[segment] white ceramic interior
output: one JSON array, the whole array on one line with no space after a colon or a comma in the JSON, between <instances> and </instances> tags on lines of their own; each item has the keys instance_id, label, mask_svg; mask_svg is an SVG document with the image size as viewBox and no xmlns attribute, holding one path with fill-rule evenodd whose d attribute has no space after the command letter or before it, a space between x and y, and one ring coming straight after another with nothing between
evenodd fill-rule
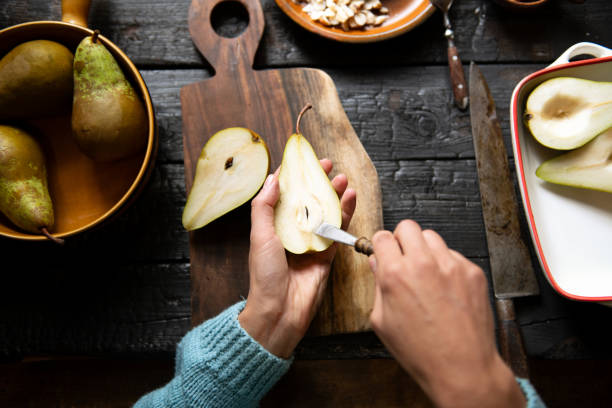
<instances>
[{"instance_id":1,"label":"white ceramic interior","mask_svg":"<svg viewBox=\"0 0 612 408\"><path fill-rule=\"evenodd\" d=\"M534 139L522 120L527 97L533 89L545 80L555 77L566 76L599 81L612 81L612 50L590 43L579 43L570 48L552 65L525 78L514 89L510 106L512 138L516 168L524 206L529 224L531 236L543 270L549 282L561 294L572 299L590 301L612 301L612 246L610 242L612 235L612 194L590 190L558 185L543 181L534 174L541 162L563 153L542 146ZM568 59L581 54L594 55L594 59L568 63Z\"/></svg>"}]
</instances>

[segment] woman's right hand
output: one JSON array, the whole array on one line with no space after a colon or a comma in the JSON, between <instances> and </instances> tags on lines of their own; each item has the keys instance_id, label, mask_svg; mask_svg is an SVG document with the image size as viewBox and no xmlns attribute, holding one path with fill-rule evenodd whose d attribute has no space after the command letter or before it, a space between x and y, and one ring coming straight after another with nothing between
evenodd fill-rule
<instances>
[{"instance_id":1,"label":"woman's right hand","mask_svg":"<svg viewBox=\"0 0 612 408\"><path fill-rule=\"evenodd\" d=\"M450 249L438 234L430 230L423 231L415 221L403 220L393 232L379 231L372 239L375 255L370 256L370 264L375 274L376 288L375 302L371 317L372 326L381 340L406 371L415 379L434 402L441 407L514 407L525 406L525 399L511 371L497 352L494 334L494 323L488 295L487 281L482 269L455 251Z\"/></svg>"}]
</instances>

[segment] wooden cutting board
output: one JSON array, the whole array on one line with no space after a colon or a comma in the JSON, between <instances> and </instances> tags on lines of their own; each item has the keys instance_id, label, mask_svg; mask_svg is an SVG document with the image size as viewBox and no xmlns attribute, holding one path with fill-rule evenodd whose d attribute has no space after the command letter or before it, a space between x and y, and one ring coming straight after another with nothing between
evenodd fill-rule
<instances>
[{"instance_id":1,"label":"wooden cutting board","mask_svg":"<svg viewBox=\"0 0 612 408\"><path fill-rule=\"evenodd\" d=\"M185 173L187 194L191 189L198 157L206 141L216 132L227 127L240 126L253 130L264 139L271 152L271 172L280 165L285 143L294 130L296 117L304 104L311 103L314 108L302 118L301 130L311 143L319 158L330 158L334 164L332 176L341 172L348 176L349 186L357 191L357 208L349 231L356 235L369 237L382 227L381 192L376 170L354 131L342 107L334 84L330 77L321 70L302 68L254 71L252 67L255 54L264 29L264 18L259 0L238 0L247 10L249 17L248 27L240 36L233 38L220 37L211 26L211 13L215 6L225 0L193 0L189 12L189 27L194 43L216 72L212 78L181 88ZM198 324L248 295L248 258L250 223L250 205L246 204L199 230L190 233L191 278L192 282L192 325ZM310 330L312 335L322 335L369 330L369 315L373 305L374 281L365 256L356 253L352 248L341 245L335 259L326 296Z\"/></svg>"}]
</instances>

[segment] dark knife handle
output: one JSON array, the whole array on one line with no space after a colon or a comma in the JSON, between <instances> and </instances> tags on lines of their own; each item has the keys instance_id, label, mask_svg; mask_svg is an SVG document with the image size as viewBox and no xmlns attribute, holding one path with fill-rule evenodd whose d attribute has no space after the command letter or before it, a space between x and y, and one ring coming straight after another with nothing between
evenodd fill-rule
<instances>
[{"instance_id":1,"label":"dark knife handle","mask_svg":"<svg viewBox=\"0 0 612 408\"><path fill-rule=\"evenodd\" d=\"M525 378L529 378L529 372L526 353L519 327L516 321L513 299L496 299L496 309L499 321L499 342L500 354L513 371L517 377Z\"/></svg>"},{"instance_id":2,"label":"dark knife handle","mask_svg":"<svg viewBox=\"0 0 612 408\"><path fill-rule=\"evenodd\" d=\"M355 243L354 247L356 251L365 255L369 256L373 254L374 252L373 245L370 240L364 237L359 237Z\"/></svg>"},{"instance_id":3,"label":"dark knife handle","mask_svg":"<svg viewBox=\"0 0 612 408\"><path fill-rule=\"evenodd\" d=\"M450 78L456 105L459 109L463 110L467 108L469 102L468 95L468 91L464 74L462 63L457 52L457 48L453 45L448 47L448 61L450 73Z\"/></svg>"}]
</instances>

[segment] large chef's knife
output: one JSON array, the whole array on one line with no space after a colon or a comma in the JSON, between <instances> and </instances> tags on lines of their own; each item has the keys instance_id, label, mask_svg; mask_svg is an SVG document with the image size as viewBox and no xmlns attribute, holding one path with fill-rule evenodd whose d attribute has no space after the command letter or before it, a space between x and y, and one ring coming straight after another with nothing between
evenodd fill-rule
<instances>
[{"instance_id":1,"label":"large chef's knife","mask_svg":"<svg viewBox=\"0 0 612 408\"><path fill-rule=\"evenodd\" d=\"M482 207L494 289L497 315L499 320L499 345L501 355L519 377L528 377L528 369L526 356L519 328L516 322L512 298L539 294L539 289L528 250L521 237L518 215L518 207L508 165L508 160L500 126L496 114L495 105L484 77L476 64L472 63L470 67L469 95L471 106L470 111L472 131L476 158Z\"/></svg>"}]
</instances>

